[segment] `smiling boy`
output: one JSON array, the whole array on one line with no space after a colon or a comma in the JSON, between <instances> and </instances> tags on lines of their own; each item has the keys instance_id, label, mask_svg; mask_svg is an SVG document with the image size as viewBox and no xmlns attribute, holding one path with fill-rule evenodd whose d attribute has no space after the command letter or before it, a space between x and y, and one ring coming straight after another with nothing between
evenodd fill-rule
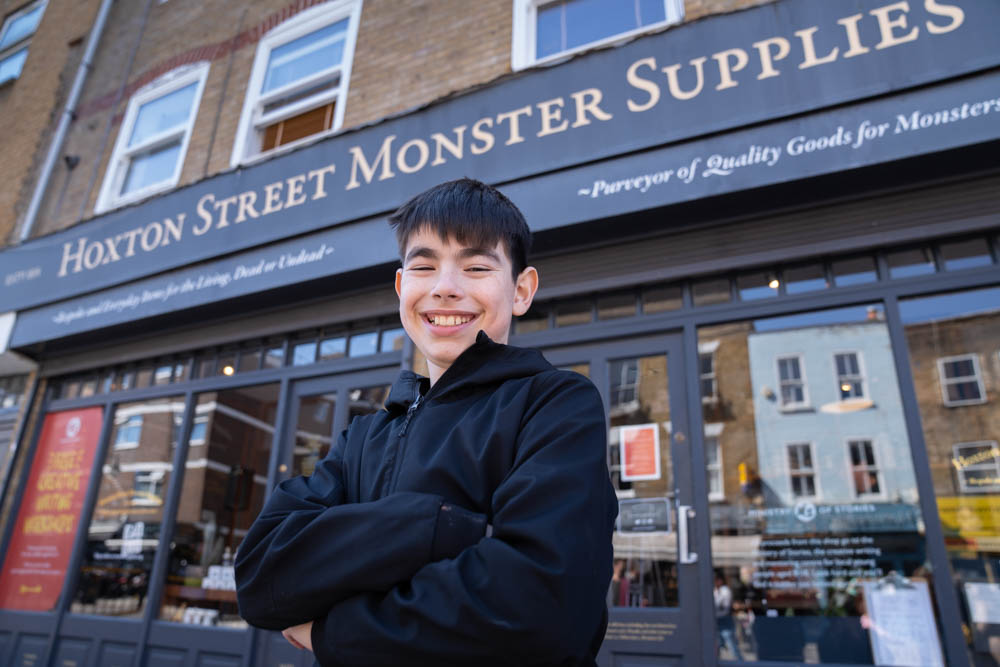
<instances>
[{"instance_id":1,"label":"smiling boy","mask_svg":"<svg viewBox=\"0 0 1000 667\"><path fill-rule=\"evenodd\" d=\"M383 412L356 418L310 477L291 478L277 486L237 552L236 571L241 614L253 625L282 631L291 643L313 651L321 665L594 665L607 623L605 600L612 568L611 535L618 507L606 467L606 431L602 401L595 387L583 376L554 368L536 351L507 346L512 317L527 313L538 285L538 272L526 263L531 234L519 210L497 190L476 181L463 179L439 185L413 198L392 216L402 261L395 280L402 326L428 363L428 379L404 370L392 388Z\"/></svg>"}]
</instances>

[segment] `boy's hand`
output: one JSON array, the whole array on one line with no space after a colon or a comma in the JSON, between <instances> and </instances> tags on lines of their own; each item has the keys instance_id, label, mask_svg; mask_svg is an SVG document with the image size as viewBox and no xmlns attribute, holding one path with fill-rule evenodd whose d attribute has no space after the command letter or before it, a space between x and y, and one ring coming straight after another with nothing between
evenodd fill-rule
<instances>
[{"instance_id":1,"label":"boy's hand","mask_svg":"<svg viewBox=\"0 0 1000 667\"><path fill-rule=\"evenodd\" d=\"M313 622L312 621L299 625L290 627L282 631L283 636L296 648L312 651L311 633Z\"/></svg>"}]
</instances>

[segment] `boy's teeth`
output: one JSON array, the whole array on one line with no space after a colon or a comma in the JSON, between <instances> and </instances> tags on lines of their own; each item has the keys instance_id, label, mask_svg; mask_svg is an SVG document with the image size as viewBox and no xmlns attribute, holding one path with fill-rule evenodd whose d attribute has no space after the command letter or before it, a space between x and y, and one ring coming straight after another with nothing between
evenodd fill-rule
<instances>
[{"instance_id":1,"label":"boy's teeth","mask_svg":"<svg viewBox=\"0 0 1000 667\"><path fill-rule=\"evenodd\" d=\"M454 326L465 323L471 320L472 318L468 316L438 315L435 315L431 317L433 324L440 326Z\"/></svg>"}]
</instances>

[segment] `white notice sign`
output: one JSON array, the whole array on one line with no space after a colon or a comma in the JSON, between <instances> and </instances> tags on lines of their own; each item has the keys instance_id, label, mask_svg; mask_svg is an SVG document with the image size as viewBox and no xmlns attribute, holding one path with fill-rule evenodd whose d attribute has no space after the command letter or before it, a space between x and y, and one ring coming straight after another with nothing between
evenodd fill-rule
<instances>
[{"instance_id":1,"label":"white notice sign","mask_svg":"<svg viewBox=\"0 0 1000 667\"><path fill-rule=\"evenodd\" d=\"M1000 584L975 582L963 584L971 616L974 623L991 624L1000 624Z\"/></svg>"},{"instance_id":2,"label":"white notice sign","mask_svg":"<svg viewBox=\"0 0 1000 667\"><path fill-rule=\"evenodd\" d=\"M930 599L926 582L914 580L897 586L891 583L865 582L863 586L870 622L869 633L875 664L904 667L943 667L942 654Z\"/></svg>"}]
</instances>

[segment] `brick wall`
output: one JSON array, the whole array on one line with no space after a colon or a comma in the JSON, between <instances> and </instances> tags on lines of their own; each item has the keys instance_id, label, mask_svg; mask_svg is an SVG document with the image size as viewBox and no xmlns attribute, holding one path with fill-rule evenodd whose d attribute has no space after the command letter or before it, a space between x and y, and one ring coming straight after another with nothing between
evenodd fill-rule
<instances>
[{"instance_id":1,"label":"brick wall","mask_svg":"<svg viewBox=\"0 0 1000 667\"><path fill-rule=\"evenodd\" d=\"M283 21L325 0L251 0L237 4L227 0L137 0L115 4L61 154L80 158L72 168L61 160L56 166L34 232L35 236L59 230L91 217L130 96L178 66L206 61L211 65L181 175L181 186L230 169L230 159L252 65L260 37ZM488 83L510 72L513 0L364 0L345 112L344 129L364 125L426 104L450 94ZM0 89L0 112L13 111L39 128L4 139L3 152L19 158L2 166L5 181L21 183L0 193L0 243L27 206L34 180L32 166L44 158L43 134L58 110L75 70L82 44L66 46L75 37L86 36L99 0L51 0L36 40L52 47L33 49L23 78L46 82ZM687 20L774 0L686 0Z\"/></svg>"}]
</instances>

